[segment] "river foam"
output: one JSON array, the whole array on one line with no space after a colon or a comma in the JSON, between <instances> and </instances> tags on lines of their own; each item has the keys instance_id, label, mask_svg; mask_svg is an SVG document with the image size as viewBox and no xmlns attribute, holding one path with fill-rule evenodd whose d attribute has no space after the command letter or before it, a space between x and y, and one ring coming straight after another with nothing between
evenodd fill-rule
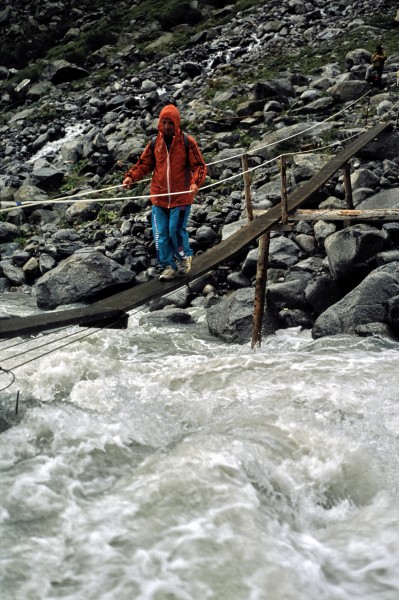
<instances>
[{"instance_id":1,"label":"river foam","mask_svg":"<svg viewBox=\"0 0 399 600\"><path fill-rule=\"evenodd\" d=\"M17 422L0 436L1 599L18 600L27 598L88 600L202 600L206 598L237 600L337 600L370 599L396 600L399 590L398 437L398 345L378 338L363 339L347 336L312 341L309 333L294 329L278 332L253 353L249 346L226 345L208 334L202 310L195 309L195 325L154 327L139 324L140 312L131 317L128 330L101 332L15 370L21 409ZM7 403L15 391L15 386L6 392Z\"/></svg>"}]
</instances>

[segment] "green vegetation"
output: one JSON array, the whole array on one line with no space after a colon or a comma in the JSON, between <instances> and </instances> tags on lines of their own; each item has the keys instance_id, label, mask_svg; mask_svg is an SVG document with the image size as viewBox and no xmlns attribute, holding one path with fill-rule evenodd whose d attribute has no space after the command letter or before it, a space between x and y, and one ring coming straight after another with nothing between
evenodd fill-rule
<instances>
[{"instance_id":1,"label":"green vegetation","mask_svg":"<svg viewBox=\"0 0 399 600\"><path fill-rule=\"evenodd\" d=\"M71 41L61 41L68 30L76 26L75 17L66 7L61 8L57 24L45 32L33 29L26 23L25 44L16 44L12 37L6 35L0 43L1 64L20 69L16 75L8 80L0 82L0 95L9 96L12 104L22 104L25 95L18 96L15 92L16 83L28 78L33 83L39 80L45 60L64 59L84 66L88 57L106 44L118 52L117 41L121 33L133 33L144 32L135 43L139 49L150 57L156 54L169 54L187 46L195 33L227 22L231 17L219 9L234 3L236 13L259 4L259 0L199 0L197 6L188 0L141 0L136 4L118 4L111 0L81 0L79 8L93 16L93 22L90 27L83 27L78 38ZM304 42L300 49L282 52L280 48L272 49L256 64L236 68L226 65L224 74L229 76L231 85L247 84L255 81L271 79L288 70L295 70L306 75L316 73L321 64L336 62L343 65L347 53L352 49L362 47L372 51L377 43L382 43L389 56L397 51L399 40L399 26L394 20L398 7L397 0L385 0L383 9L376 14L372 13L364 17L365 24L347 30L333 40L320 41L316 51ZM163 29L174 33L171 41L159 50L148 50L148 46L155 38L150 26L146 35L146 25L158 21ZM203 92L205 99L211 100L218 89L226 88L226 82L220 77L214 80L209 79ZM108 67L94 71L90 78L100 87L108 84L113 71ZM85 78L72 82L71 87L78 92L85 84ZM237 102L233 100L223 105L224 109L235 110ZM138 65L126 65L126 74L137 71ZM39 115L42 120L50 120L55 114ZM210 15L206 20L202 20L201 11ZM221 13L209 13L209 6ZM379 31L381 27L384 31L382 37Z\"/></svg>"},{"instance_id":2,"label":"green vegetation","mask_svg":"<svg viewBox=\"0 0 399 600\"><path fill-rule=\"evenodd\" d=\"M14 243L18 244L22 249L24 248L28 241L28 238L21 236L14 238L13 243Z\"/></svg>"},{"instance_id":3,"label":"green vegetation","mask_svg":"<svg viewBox=\"0 0 399 600\"><path fill-rule=\"evenodd\" d=\"M73 63L84 65L87 57L104 45L115 46L119 36L124 31L129 31L129 24L134 20L139 27L157 20L164 30L172 30L175 26L186 23L191 26L186 30L176 28L171 43L164 47L162 53L172 52L187 45L191 36L197 31L226 22L228 15L218 17L212 16L206 21L202 21L201 12L207 5L219 10L227 5L235 4L237 12L259 4L258 0L199 0L198 8L187 0L142 0L138 3L126 6L117 4L111 0L82 0L80 8L98 16L97 20L73 41L59 42L68 30L76 26L73 14L65 11L57 26L45 32L37 31L34 35L27 23L26 44L18 44L10 37L5 37L0 43L0 54L4 65L16 67L20 70L12 80L13 85L26 78L34 82L39 80L42 67L39 59L53 60L62 58ZM365 25L347 31L333 41L320 42L316 52L305 44L297 55L292 56L292 51L282 54L280 48L276 54L268 53L260 65L250 67L237 73L232 69L230 73L236 83L242 82L247 83L261 79L270 79L288 68L292 69L294 63L297 70L305 74L313 73L322 63L334 61L342 63L349 49L360 47L370 47L379 42L383 44L389 55L397 51L399 39L399 29L394 20L398 7L396 0L385 0L384 9L365 18ZM99 85L107 82L111 71L107 68L96 72L95 76ZM385 28L383 39L374 36L372 28ZM147 40L142 38L137 45L143 50L151 40L150 35ZM0 82L1 92L7 92L7 82ZM77 90L84 84L84 80L76 83ZM214 90L209 88L208 95L214 95Z\"/></svg>"},{"instance_id":4,"label":"green vegetation","mask_svg":"<svg viewBox=\"0 0 399 600\"><path fill-rule=\"evenodd\" d=\"M46 57L49 60L63 59L73 63L80 64L84 63L88 55L105 45L110 44L115 44L118 36L116 31L113 31L106 19L102 19L95 27L80 35L78 40L71 41L63 45L56 46L50 49Z\"/></svg>"},{"instance_id":5,"label":"green vegetation","mask_svg":"<svg viewBox=\"0 0 399 600\"><path fill-rule=\"evenodd\" d=\"M85 182L84 171L88 163L88 159L84 159L72 166L70 173L66 175L66 181L60 189L61 193L67 193L73 190L82 186Z\"/></svg>"},{"instance_id":6,"label":"green vegetation","mask_svg":"<svg viewBox=\"0 0 399 600\"><path fill-rule=\"evenodd\" d=\"M178 0L171 0L164 4L156 18L164 29L168 30L179 24L185 23L194 25L203 19L200 11L192 6L190 2Z\"/></svg>"},{"instance_id":7,"label":"green vegetation","mask_svg":"<svg viewBox=\"0 0 399 600\"><path fill-rule=\"evenodd\" d=\"M112 223L114 221L118 218L118 214L114 211L112 210L108 210L104 207L102 207L97 216L96 219L102 226L108 224Z\"/></svg>"}]
</instances>

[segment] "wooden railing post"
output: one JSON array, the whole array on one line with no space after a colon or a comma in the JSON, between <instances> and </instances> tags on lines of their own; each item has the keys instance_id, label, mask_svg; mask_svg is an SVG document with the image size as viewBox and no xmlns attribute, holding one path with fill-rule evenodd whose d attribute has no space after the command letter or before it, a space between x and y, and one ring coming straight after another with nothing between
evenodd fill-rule
<instances>
[{"instance_id":1,"label":"wooden railing post","mask_svg":"<svg viewBox=\"0 0 399 600\"><path fill-rule=\"evenodd\" d=\"M248 221L253 221L253 212L251 196L250 185L250 178L248 170L248 158L245 153L242 157L242 164L244 183L244 187L246 207L248 217Z\"/></svg>"}]
</instances>

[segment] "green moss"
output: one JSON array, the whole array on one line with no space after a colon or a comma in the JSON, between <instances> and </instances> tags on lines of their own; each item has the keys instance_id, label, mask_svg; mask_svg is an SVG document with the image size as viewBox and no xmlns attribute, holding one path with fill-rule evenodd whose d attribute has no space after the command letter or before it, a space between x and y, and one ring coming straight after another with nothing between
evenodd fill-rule
<instances>
[{"instance_id":1,"label":"green moss","mask_svg":"<svg viewBox=\"0 0 399 600\"><path fill-rule=\"evenodd\" d=\"M195 24L202 20L201 12L189 2L180 0L170 0L164 3L159 12L156 18L164 29L168 30L179 24L186 23L191 24Z\"/></svg>"},{"instance_id":2,"label":"green moss","mask_svg":"<svg viewBox=\"0 0 399 600\"><path fill-rule=\"evenodd\" d=\"M28 241L29 240L25 237L21 236L17 237L13 240L13 243L17 243L23 249L27 243Z\"/></svg>"},{"instance_id":3,"label":"green moss","mask_svg":"<svg viewBox=\"0 0 399 600\"><path fill-rule=\"evenodd\" d=\"M113 222L118 218L118 214L114 211L112 210L108 210L104 207L102 207L97 216L96 219L101 225L104 225L109 224Z\"/></svg>"},{"instance_id":4,"label":"green moss","mask_svg":"<svg viewBox=\"0 0 399 600\"><path fill-rule=\"evenodd\" d=\"M60 190L63 194L71 191L82 186L86 181L84 171L88 163L88 159L84 159L75 164L71 169L69 173L65 175L65 183L61 186Z\"/></svg>"}]
</instances>

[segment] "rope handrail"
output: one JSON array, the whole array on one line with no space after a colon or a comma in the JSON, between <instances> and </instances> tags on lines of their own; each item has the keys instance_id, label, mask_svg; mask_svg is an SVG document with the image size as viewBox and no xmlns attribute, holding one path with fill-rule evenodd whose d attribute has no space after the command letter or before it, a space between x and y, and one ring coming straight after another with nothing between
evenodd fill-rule
<instances>
[{"instance_id":1,"label":"rope handrail","mask_svg":"<svg viewBox=\"0 0 399 600\"><path fill-rule=\"evenodd\" d=\"M243 156L243 154L247 154L251 152L255 153L266 148L276 145L289 140L293 138L306 132L316 128L341 114L341 113L346 111L371 93L371 90L370 90L344 108L323 120L308 127L301 131L281 139L259 147L249 150L245 153L237 154L237 155L209 163L207 163L207 167L208 166L235 159Z\"/></svg>"},{"instance_id":2,"label":"rope handrail","mask_svg":"<svg viewBox=\"0 0 399 600\"><path fill-rule=\"evenodd\" d=\"M137 200L146 200L155 197L166 197L187 194L190 190L185 190L180 192L173 192L161 194L153 194L133 196L118 196L103 198L91 198L87 199L73 200L73 196L59 198L46 200L42 202L32 202L23 204L23 208L35 207L50 204L64 204L67 202L71 204L76 202L87 203L92 202L105 203L114 201ZM299 154L312 153L316 153L328 148L335 147L341 144L338 140L333 143L310 150L301 150L294 152L286 152L278 155L258 165L207 185L200 188L201 192L218 186L226 182L240 177L245 174L266 166L278 160L283 156L293 156ZM9 212L16 207L10 207L5 209L0 209L0 212ZM123 188L123 185L117 185L107 189ZM348 140L361 134L358 132L355 136L347 137ZM104 190L92 190L98 193Z\"/></svg>"},{"instance_id":3,"label":"rope handrail","mask_svg":"<svg viewBox=\"0 0 399 600\"><path fill-rule=\"evenodd\" d=\"M367 96L370 95L372 90L370 90L344 108L323 120L310 126L303 130L281 139L258 147L252 150L248 149L246 152L214 161L206 164L209 166L223 162L227 162L243 156L249 153L255 153L278 144L282 143L318 127L346 111ZM0 207L0 213L4 213L9 212L19 206L24 208L41 206L49 204L70 203L76 202L72 199L74 198L96 193L100 193L114 189L123 188L123 184L117 184L119 185L106 187L99 190L89 190L56 199L51 199L40 202L32 202L18 205L2 209ZM147 199L154 197L154 193L150 195L136 196L129 196L125 198L118 197L106 198L91 198L86 202L99 202L122 201L126 199L136 200L137 199ZM236 177L237 176L233 176L201 188L201 191L218 185ZM262 167L282 157L279 155L264 163L252 168L251 170ZM176 192L168 194L156 194L157 197L186 194L188 190L181 192ZM242 172L238 177L246 172ZM304 153L299 151L296 153ZM85 200L80 201L85 202Z\"/></svg>"}]
</instances>

